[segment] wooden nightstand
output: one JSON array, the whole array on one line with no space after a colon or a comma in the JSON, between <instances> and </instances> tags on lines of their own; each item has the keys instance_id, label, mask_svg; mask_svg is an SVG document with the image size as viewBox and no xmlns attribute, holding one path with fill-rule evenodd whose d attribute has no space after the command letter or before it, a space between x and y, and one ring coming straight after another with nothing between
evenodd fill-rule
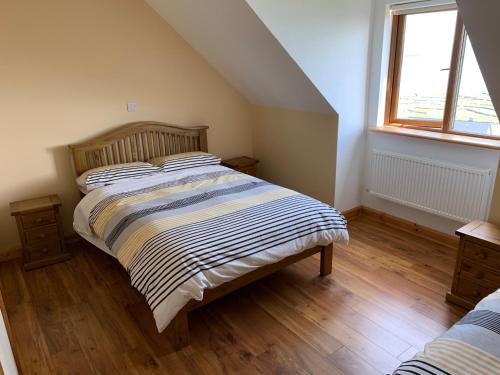
<instances>
[{"instance_id":1,"label":"wooden nightstand","mask_svg":"<svg viewBox=\"0 0 500 375\"><path fill-rule=\"evenodd\" d=\"M66 250L64 240L63 229L60 217L59 209L61 205L60 198L56 195L10 203L11 215L15 217L23 249L24 270L28 270L44 266L69 259L71 254Z\"/></svg>"},{"instance_id":2,"label":"wooden nightstand","mask_svg":"<svg viewBox=\"0 0 500 375\"><path fill-rule=\"evenodd\" d=\"M257 167L259 160L250 157L242 156L243 157L238 157L230 159L224 160L222 161L222 165L231 168L240 172L254 176L258 175L257 174Z\"/></svg>"},{"instance_id":3,"label":"wooden nightstand","mask_svg":"<svg viewBox=\"0 0 500 375\"><path fill-rule=\"evenodd\" d=\"M446 297L447 301L458 304L469 309L473 308L477 302L500 287L500 227L490 223L477 220L472 222L457 230L456 234L460 236L460 240L452 288Z\"/></svg>"}]
</instances>

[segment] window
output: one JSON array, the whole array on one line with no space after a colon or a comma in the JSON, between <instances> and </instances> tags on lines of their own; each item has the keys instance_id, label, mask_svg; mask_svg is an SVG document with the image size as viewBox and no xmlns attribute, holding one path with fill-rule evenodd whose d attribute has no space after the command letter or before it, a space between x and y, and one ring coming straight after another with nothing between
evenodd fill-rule
<instances>
[{"instance_id":1,"label":"window","mask_svg":"<svg viewBox=\"0 0 500 375\"><path fill-rule=\"evenodd\" d=\"M425 11L418 13L393 15L393 24L387 93L385 124L396 124L407 127L424 127L428 130L488 137L500 137L500 125L473 51L461 20L456 9L434 11Z\"/></svg>"},{"instance_id":2,"label":"window","mask_svg":"<svg viewBox=\"0 0 500 375\"><path fill-rule=\"evenodd\" d=\"M459 79L458 78L459 86L458 85L455 115L452 124L452 129L458 132L478 134L500 137L500 124L490 98L476 59L468 38L466 36L463 56L461 59L461 68L458 73Z\"/></svg>"}]
</instances>

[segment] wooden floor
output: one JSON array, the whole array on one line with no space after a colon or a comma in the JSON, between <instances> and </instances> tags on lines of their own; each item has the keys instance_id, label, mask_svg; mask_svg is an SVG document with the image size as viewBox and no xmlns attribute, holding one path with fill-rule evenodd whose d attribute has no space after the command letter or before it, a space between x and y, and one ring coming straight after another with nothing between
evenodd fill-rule
<instances>
[{"instance_id":1,"label":"wooden floor","mask_svg":"<svg viewBox=\"0 0 500 375\"><path fill-rule=\"evenodd\" d=\"M334 246L333 274L324 278L319 277L319 258L310 258L194 312L191 318L192 344L181 352L173 353L167 340L155 333L151 314L141 296L129 286L128 276L115 260L94 248L82 245L74 250L74 258L68 262L24 273L18 261L0 265L0 278L23 369L24 374L214 374L296 374L382 374L390 372L402 361L411 356L427 342L444 331L465 313L463 309L444 303L444 296L450 284L454 260L454 250L377 223L372 218L362 217L352 221L349 228L351 239L349 246Z\"/></svg>"}]
</instances>

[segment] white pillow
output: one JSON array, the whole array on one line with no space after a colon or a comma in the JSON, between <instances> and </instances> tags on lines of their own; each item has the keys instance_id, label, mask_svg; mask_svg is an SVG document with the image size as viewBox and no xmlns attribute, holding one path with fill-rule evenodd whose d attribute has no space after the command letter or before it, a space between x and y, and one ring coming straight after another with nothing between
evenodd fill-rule
<instances>
[{"instance_id":1,"label":"white pillow","mask_svg":"<svg viewBox=\"0 0 500 375\"><path fill-rule=\"evenodd\" d=\"M113 184L124 180L138 178L156 173L161 172L160 168L149 163L141 162L136 162L132 163L128 163L111 165L92 169L85 172L77 178L77 184L80 190L85 194L99 187Z\"/></svg>"}]
</instances>

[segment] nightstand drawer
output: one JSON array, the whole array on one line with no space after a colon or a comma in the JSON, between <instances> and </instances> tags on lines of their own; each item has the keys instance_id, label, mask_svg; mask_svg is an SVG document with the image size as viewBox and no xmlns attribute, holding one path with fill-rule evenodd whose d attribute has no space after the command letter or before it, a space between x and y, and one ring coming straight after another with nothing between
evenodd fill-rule
<instances>
[{"instance_id":1,"label":"nightstand drawer","mask_svg":"<svg viewBox=\"0 0 500 375\"><path fill-rule=\"evenodd\" d=\"M464 248L464 257L468 258L475 261L488 264L489 267L496 269L500 269L500 252L488 247L478 245L477 244L466 240Z\"/></svg>"},{"instance_id":2,"label":"nightstand drawer","mask_svg":"<svg viewBox=\"0 0 500 375\"><path fill-rule=\"evenodd\" d=\"M474 303L474 304L483 298L495 291L495 288L493 288L481 285L463 277L460 277L456 294L461 297Z\"/></svg>"},{"instance_id":3,"label":"nightstand drawer","mask_svg":"<svg viewBox=\"0 0 500 375\"><path fill-rule=\"evenodd\" d=\"M42 211L29 214L25 214L21 216L22 226L27 229L56 222L55 212L52 210L48 211Z\"/></svg>"},{"instance_id":4,"label":"nightstand drawer","mask_svg":"<svg viewBox=\"0 0 500 375\"><path fill-rule=\"evenodd\" d=\"M59 237L57 225L51 225L42 227L32 229L25 231L25 236L27 245L38 244L36 243L50 241L56 239Z\"/></svg>"},{"instance_id":5,"label":"nightstand drawer","mask_svg":"<svg viewBox=\"0 0 500 375\"><path fill-rule=\"evenodd\" d=\"M464 259L462 263L460 273L460 277L465 277L479 284L487 286L494 288L500 288L500 273L488 270L483 267L468 260L469 259Z\"/></svg>"},{"instance_id":6,"label":"nightstand drawer","mask_svg":"<svg viewBox=\"0 0 500 375\"><path fill-rule=\"evenodd\" d=\"M239 172L254 176L256 176L256 167L247 167L245 168L241 168L239 171Z\"/></svg>"},{"instance_id":7,"label":"nightstand drawer","mask_svg":"<svg viewBox=\"0 0 500 375\"><path fill-rule=\"evenodd\" d=\"M64 236L60 213L61 201L57 195L50 195L42 197L13 202L10 203L10 209L11 215L15 217L20 237L23 247L24 270L29 270L45 266L67 260L71 258L70 253L66 251L64 240Z\"/></svg>"},{"instance_id":8,"label":"nightstand drawer","mask_svg":"<svg viewBox=\"0 0 500 375\"><path fill-rule=\"evenodd\" d=\"M48 257L60 254L62 251L59 240L57 238L35 245L26 247L26 255L29 259L30 262L44 259Z\"/></svg>"},{"instance_id":9,"label":"nightstand drawer","mask_svg":"<svg viewBox=\"0 0 500 375\"><path fill-rule=\"evenodd\" d=\"M256 177L257 171L257 166L259 162L258 160L250 157L242 156L243 157L238 157L230 159L223 160L221 164L226 167L233 169L239 172L251 175Z\"/></svg>"},{"instance_id":10,"label":"nightstand drawer","mask_svg":"<svg viewBox=\"0 0 500 375\"><path fill-rule=\"evenodd\" d=\"M468 309L472 309L478 301L500 287L500 227L491 223L479 220L475 220L458 229L455 233L460 236L460 241L458 250L453 282L450 292L446 296L447 301L460 305Z\"/></svg>"}]
</instances>

